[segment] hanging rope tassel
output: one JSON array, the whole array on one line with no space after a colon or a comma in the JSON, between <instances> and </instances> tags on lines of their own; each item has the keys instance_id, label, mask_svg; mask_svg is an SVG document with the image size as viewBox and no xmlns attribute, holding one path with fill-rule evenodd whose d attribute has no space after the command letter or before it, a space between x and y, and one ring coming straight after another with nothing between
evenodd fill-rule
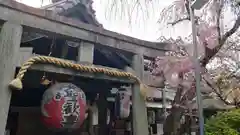
<instances>
[{"instance_id":1,"label":"hanging rope tassel","mask_svg":"<svg viewBox=\"0 0 240 135\"><path fill-rule=\"evenodd\" d=\"M37 56L30 58L28 61L23 64L18 73L15 79L10 82L9 87L13 89L21 90L23 87L22 80L24 76L24 75L31 66L35 64L50 64L58 66L64 68L69 68L78 71L82 72L95 73L102 73L109 76L119 77L132 79L136 81L136 83L139 83L140 85L141 94L145 99L146 95L147 86L141 83L140 79L138 78L134 75L128 72L114 70L112 69L102 68L89 66L78 64L72 63L72 62L57 58L46 56Z\"/></svg>"}]
</instances>

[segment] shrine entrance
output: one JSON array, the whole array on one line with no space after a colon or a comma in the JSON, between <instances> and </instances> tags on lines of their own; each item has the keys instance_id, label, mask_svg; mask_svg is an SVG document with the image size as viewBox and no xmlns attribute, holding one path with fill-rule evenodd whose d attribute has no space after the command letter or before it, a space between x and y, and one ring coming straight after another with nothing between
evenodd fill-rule
<instances>
[{"instance_id":1,"label":"shrine entrance","mask_svg":"<svg viewBox=\"0 0 240 135\"><path fill-rule=\"evenodd\" d=\"M47 135L72 133L70 134L109 134L110 130L111 122L124 115L117 111L115 103L108 103L109 97L118 98L122 98L111 91L117 88L117 93L121 91L126 91L125 87L129 87L132 92L132 107L128 127L132 127L129 134L138 135L148 135L148 130L147 113L144 98L144 91L145 87L142 83L144 65L143 61L144 57L151 58L164 54L165 44L148 42L136 39L89 25L39 9L35 9L13 1L0 1L0 12L5 14L0 14L1 25L0 42L0 59L0 72L1 70L0 83L0 106L1 110L0 117L0 134L21 135L43 134ZM112 68L101 65L96 65L94 62L96 49L105 49L122 54L126 53L130 54L130 62L128 65L134 72L127 72L123 69ZM98 106L98 123L93 126L94 112L94 104ZM27 38L32 37L32 32L36 37L32 43L23 42ZM98 58L103 57L98 54ZM118 122L113 124L117 126Z\"/></svg>"}]
</instances>

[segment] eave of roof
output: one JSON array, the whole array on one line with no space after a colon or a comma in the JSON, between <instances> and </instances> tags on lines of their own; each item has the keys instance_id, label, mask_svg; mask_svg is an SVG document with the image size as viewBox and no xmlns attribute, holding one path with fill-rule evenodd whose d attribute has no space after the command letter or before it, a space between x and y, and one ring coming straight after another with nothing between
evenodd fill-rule
<instances>
[{"instance_id":1,"label":"eave of roof","mask_svg":"<svg viewBox=\"0 0 240 135\"><path fill-rule=\"evenodd\" d=\"M87 19L88 22L87 23L97 26L102 26L97 20L95 16L95 12L92 7L93 0L55 0L58 2L55 2L49 5L42 7L41 9L47 10L51 10L55 12L56 14L65 15L63 16L68 16L68 14L74 13L74 12L79 15L80 14L84 16L84 20L85 19ZM83 18L78 18L79 20L83 19Z\"/></svg>"}]
</instances>

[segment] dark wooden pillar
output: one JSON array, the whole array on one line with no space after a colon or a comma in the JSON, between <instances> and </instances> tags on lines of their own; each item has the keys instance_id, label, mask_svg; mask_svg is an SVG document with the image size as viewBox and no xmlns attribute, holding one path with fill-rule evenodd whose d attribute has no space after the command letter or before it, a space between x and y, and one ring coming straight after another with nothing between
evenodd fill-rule
<instances>
[{"instance_id":1,"label":"dark wooden pillar","mask_svg":"<svg viewBox=\"0 0 240 135\"><path fill-rule=\"evenodd\" d=\"M147 115L147 111L145 102L143 98L140 94L140 85L138 84L134 84L132 90L132 107L133 125L133 135L148 135L148 126ZM144 66L144 60L142 55L135 55L133 58L132 66L134 71L135 71L136 75L141 79L143 78Z\"/></svg>"},{"instance_id":2,"label":"dark wooden pillar","mask_svg":"<svg viewBox=\"0 0 240 135\"><path fill-rule=\"evenodd\" d=\"M0 85L0 135L4 135L5 134L5 130L7 119L9 108L11 96L11 91L8 87L8 85L13 78L14 78L16 62L19 52L21 39L22 33L22 26L17 24L14 24L9 22L5 22L2 27L0 35Z\"/></svg>"},{"instance_id":3,"label":"dark wooden pillar","mask_svg":"<svg viewBox=\"0 0 240 135\"><path fill-rule=\"evenodd\" d=\"M107 109L108 105L107 100L107 92L102 92L99 94L99 98L97 102L98 108L98 123L99 127L98 131L98 135L108 135L108 131L107 118ZM103 89L103 91L107 91L109 89Z\"/></svg>"},{"instance_id":4,"label":"dark wooden pillar","mask_svg":"<svg viewBox=\"0 0 240 135\"><path fill-rule=\"evenodd\" d=\"M82 40L79 44L78 49L78 53L77 60L80 64L80 62L84 62L89 64L93 64L94 56L94 44L92 43L87 42L83 41ZM89 130L88 128L88 133L93 134L94 134L94 131L92 123L93 115L92 111L91 110L90 108L88 116L89 120L88 118L89 121L88 126Z\"/></svg>"},{"instance_id":5,"label":"dark wooden pillar","mask_svg":"<svg viewBox=\"0 0 240 135\"><path fill-rule=\"evenodd\" d=\"M162 89L162 102L163 108L162 106L163 112L163 114L164 122L167 116L167 106L166 95L165 82L164 85Z\"/></svg>"}]
</instances>

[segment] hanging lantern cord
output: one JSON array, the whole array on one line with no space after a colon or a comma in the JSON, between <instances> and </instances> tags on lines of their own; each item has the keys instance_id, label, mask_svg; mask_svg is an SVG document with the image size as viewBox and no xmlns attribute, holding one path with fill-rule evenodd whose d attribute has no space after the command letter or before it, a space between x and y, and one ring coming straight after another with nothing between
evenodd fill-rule
<instances>
[{"instance_id":1,"label":"hanging lantern cord","mask_svg":"<svg viewBox=\"0 0 240 135\"><path fill-rule=\"evenodd\" d=\"M51 81L48 79L47 80L46 72L44 72L41 80L41 84L46 85L50 84L51 83L53 82ZM50 50L48 56L51 56L53 49L55 45L55 37L53 37L52 42L50 46Z\"/></svg>"}]
</instances>

